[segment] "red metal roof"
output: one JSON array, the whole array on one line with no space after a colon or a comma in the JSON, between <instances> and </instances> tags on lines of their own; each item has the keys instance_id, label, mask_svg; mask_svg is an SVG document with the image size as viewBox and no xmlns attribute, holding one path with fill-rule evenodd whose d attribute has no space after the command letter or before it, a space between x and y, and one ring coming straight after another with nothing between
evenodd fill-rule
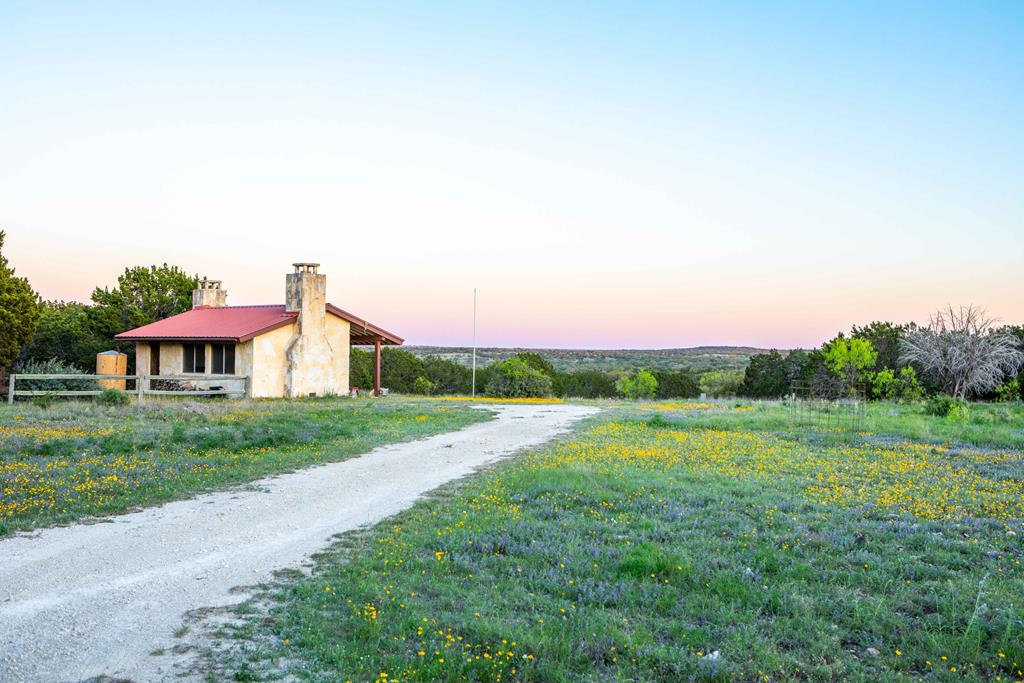
<instances>
[{"instance_id":1,"label":"red metal roof","mask_svg":"<svg viewBox=\"0 0 1024 683\"><path fill-rule=\"evenodd\" d=\"M117 340L191 340L244 342L264 333L294 322L297 317L297 312L287 312L284 305L258 305L252 306L204 307L195 309L116 335ZM352 343L361 344L371 344L379 339L383 344L398 345L404 343L402 339L328 303L326 311L350 322Z\"/></svg>"}]
</instances>

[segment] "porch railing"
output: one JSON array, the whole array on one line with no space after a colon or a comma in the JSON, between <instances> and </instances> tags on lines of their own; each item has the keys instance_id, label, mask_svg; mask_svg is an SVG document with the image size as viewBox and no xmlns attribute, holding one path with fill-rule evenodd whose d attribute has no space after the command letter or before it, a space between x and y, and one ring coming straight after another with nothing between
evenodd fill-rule
<instances>
[{"instance_id":1,"label":"porch railing","mask_svg":"<svg viewBox=\"0 0 1024 683\"><path fill-rule=\"evenodd\" d=\"M45 389L17 390L16 385L17 381L57 380L72 381L95 381L116 380L135 381L134 389L115 390L136 395L140 403L147 396L224 396L235 395L248 396L250 387L250 377L246 375L211 374L207 375L101 375L71 374L21 374L13 373L8 376L7 403L13 403L16 397L49 395L54 396L96 396L102 393L104 389L87 390ZM152 381L209 382L230 381L241 382L241 390L228 388L175 390L167 389L151 389Z\"/></svg>"}]
</instances>

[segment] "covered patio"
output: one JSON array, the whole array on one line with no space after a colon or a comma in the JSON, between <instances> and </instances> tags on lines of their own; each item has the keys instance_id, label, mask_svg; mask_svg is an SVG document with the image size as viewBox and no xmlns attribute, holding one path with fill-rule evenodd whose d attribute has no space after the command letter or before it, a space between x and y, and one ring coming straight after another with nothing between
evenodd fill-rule
<instances>
[{"instance_id":1,"label":"covered patio","mask_svg":"<svg viewBox=\"0 0 1024 683\"><path fill-rule=\"evenodd\" d=\"M348 320L350 324L350 346L364 346L373 348L373 396L381 396L381 361L382 347L386 345L395 346L402 345L405 340L328 303L327 310L342 318Z\"/></svg>"}]
</instances>

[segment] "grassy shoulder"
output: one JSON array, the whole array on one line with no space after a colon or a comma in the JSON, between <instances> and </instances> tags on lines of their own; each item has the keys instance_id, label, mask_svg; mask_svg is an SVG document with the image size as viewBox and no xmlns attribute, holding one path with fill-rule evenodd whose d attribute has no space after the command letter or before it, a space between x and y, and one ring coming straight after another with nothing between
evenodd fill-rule
<instances>
[{"instance_id":1,"label":"grassy shoulder","mask_svg":"<svg viewBox=\"0 0 1024 683\"><path fill-rule=\"evenodd\" d=\"M0 408L0 535L42 526L66 523L89 516L121 513L142 506L161 503L319 463L342 460L384 444L454 430L489 417L487 412L449 405L436 405L392 399L376 400L320 399L296 401L203 402L165 401L111 409L89 403L59 403L45 410L26 404Z\"/></svg>"},{"instance_id":2,"label":"grassy shoulder","mask_svg":"<svg viewBox=\"0 0 1024 683\"><path fill-rule=\"evenodd\" d=\"M314 574L271 589L268 613L256 612L232 634L241 644L213 663L218 676L250 681L289 673L301 680L543 680L887 680L984 678L1014 680L1024 675L1024 568L1024 479L1020 452L943 446L911 440L820 443L750 426L746 420L774 419L737 410L712 419L730 420L728 428L650 420L650 407L619 405L610 410L610 422L590 426L585 433L462 482L367 533L353 534L323 558Z\"/></svg>"}]
</instances>

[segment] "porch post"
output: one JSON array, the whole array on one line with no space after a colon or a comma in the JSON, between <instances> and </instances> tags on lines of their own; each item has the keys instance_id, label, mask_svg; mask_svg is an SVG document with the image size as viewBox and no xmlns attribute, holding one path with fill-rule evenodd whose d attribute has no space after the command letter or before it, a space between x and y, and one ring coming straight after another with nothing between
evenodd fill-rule
<instances>
[{"instance_id":1,"label":"porch post","mask_svg":"<svg viewBox=\"0 0 1024 683\"><path fill-rule=\"evenodd\" d=\"M381 393L381 339L376 339L374 347L374 390L373 395L379 397Z\"/></svg>"}]
</instances>

